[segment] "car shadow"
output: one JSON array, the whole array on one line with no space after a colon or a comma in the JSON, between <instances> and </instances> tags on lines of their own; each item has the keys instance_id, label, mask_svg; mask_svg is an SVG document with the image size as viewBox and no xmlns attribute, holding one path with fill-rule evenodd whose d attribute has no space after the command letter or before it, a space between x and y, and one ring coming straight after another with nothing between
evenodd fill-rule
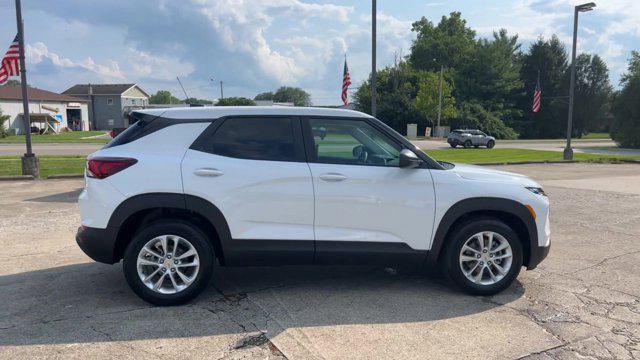
<instances>
[{"instance_id":1,"label":"car shadow","mask_svg":"<svg viewBox=\"0 0 640 360\"><path fill-rule=\"evenodd\" d=\"M255 330L276 334L290 328L360 324L385 324L419 322L442 320L483 312L514 301L523 296L524 289L518 281L501 294L486 298L469 296L452 289L440 278L417 270L362 267L321 267L315 266L232 268L217 268L212 283L203 294L190 304L174 307L155 307L144 302L134 295L125 282L120 265L111 266L97 263L83 263L0 276L0 345L29 345L139 340L161 338L180 338L242 333Z\"/></svg>"},{"instance_id":2,"label":"car shadow","mask_svg":"<svg viewBox=\"0 0 640 360\"><path fill-rule=\"evenodd\" d=\"M80 188L75 190L67 192L54 194L35 198L27 199L24 201L31 202L43 202L47 203L52 202L73 203L77 203L79 194L80 195L82 188Z\"/></svg>"}]
</instances>

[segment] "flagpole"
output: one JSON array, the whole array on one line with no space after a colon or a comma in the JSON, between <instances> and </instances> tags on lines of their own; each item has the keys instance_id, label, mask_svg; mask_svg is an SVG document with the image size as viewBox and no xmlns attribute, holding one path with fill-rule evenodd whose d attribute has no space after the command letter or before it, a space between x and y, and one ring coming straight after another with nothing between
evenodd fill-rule
<instances>
[{"instance_id":1,"label":"flagpole","mask_svg":"<svg viewBox=\"0 0 640 360\"><path fill-rule=\"evenodd\" d=\"M376 116L377 98L376 80L377 76L376 69L376 31L377 13L376 6L377 8L376 0L372 0L372 57L371 59L372 63L371 84L371 114L374 118Z\"/></svg>"},{"instance_id":2,"label":"flagpole","mask_svg":"<svg viewBox=\"0 0 640 360\"><path fill-rule=\"evenodd\" d=\"M21 8L21 0L15 0L16 12L16 18L18 30L19 52L19 57L21 81L23 108L23 121L25 130L26 148L26 152L22 158L22 175L32 175L35 177L39 177L39 163L38 159L32 151L31 132L28 94L25 58L24 35L24 29Z\"/></svg>"}]
</instances>

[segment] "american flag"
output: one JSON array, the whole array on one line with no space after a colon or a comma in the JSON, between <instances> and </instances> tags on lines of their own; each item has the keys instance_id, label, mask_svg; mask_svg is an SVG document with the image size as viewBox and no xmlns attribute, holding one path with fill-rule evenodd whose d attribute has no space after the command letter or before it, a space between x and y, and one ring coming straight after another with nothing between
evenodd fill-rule
<instances>
[{"instance_id":1,"label":"american flag","mask_svg":"<svg viewBox=\"0 0 640 360\"><path fill-rule=\"evenodd\" d=\"M345 56L345 60L343 74L342 93L341 98L345 106L349 105L348 98L348 87L352 84L351 81L349 71L348 69L346 57Z\"/></svg>"},{"instance_id":2,"label":"american flag","mask_svg":"<svg viewBox=\"0 0 640 360\"><path fill-rule=\"evenodd\" d=\"M535 113L539 112L541 107L541 93L540 82L539 73L536 85L534 92L533 102L532 111Z\"/></svg>"},{"instance_id":3,"label":"american flag","mask_svg":"<svg viewBox=\"0 0 640 360\"><path fill-rule=\"evenodd\" d=\"M6 83L10 76L15 76L19 75L19 46L18 35L14 39L4 57L1 62L0 71L0 85Z\"/></svg>"}]
</instances>

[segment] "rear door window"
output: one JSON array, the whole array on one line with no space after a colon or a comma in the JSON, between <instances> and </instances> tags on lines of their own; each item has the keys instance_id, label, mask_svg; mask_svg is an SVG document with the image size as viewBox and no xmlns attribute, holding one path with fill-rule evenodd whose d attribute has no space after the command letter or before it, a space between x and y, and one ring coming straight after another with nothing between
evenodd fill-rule
<instances>
[{"instance_id":1,"label":"rear door window","mask_svg":"<svg viewBox=\"0 0 640 360\"><path fill-rule=\"evenodd\" d=\"M226 118L211 137L201 142L199 150L222 156L244 159L276 161L304 161L304 155L300 153L294 131L294 123L291 118L269 117L262 118L258 117L253 118Z\"/></svg>"}]
</instances>

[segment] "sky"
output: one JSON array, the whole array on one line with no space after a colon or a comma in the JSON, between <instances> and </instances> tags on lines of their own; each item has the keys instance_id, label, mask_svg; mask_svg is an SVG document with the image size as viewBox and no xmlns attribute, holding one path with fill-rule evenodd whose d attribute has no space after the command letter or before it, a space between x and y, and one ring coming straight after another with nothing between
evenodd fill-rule
<instances>
[{"instance_id":1,"label":"sky","mask_svg":"<svg viewBox=\"0 0 640 360\"><path fill-rule=\"evenodd\" d=\"M344 57L346 53L354 88L360 85L371 71L371 2L367 0L326 1L322 0L114 0L102 1L77 0L23 0L28 77L31 86L59 92L77 83L137 83L150 94L161 89L170 90L176 97L185 98L175 78L180 77L189 96L212 99L219 98L219 80L224 82L224 96L242 96L253 98L257 93L274 90L281 86L299 86L309 92L315 105L339 104ZM585 1L561 0L429 1L407 0L378 0L378 42L377 57L378 69L391 64L395 53L407 55L415 35L411 30L411 24L423 16L436 23L451 11L460 11L479 37L490 37L493 31L503 28L518 36L525 51L539 36L548 37L556 33L570 50L573 21L573 6ZM578 53L586 52L602 56L609 66L612 84L617 85L632 50L640 50L640 0L599 0L596 10L580 15ZM0 0L0 48L7 46L16 34L14 0Z\"/></svg>"}]
</instances>

